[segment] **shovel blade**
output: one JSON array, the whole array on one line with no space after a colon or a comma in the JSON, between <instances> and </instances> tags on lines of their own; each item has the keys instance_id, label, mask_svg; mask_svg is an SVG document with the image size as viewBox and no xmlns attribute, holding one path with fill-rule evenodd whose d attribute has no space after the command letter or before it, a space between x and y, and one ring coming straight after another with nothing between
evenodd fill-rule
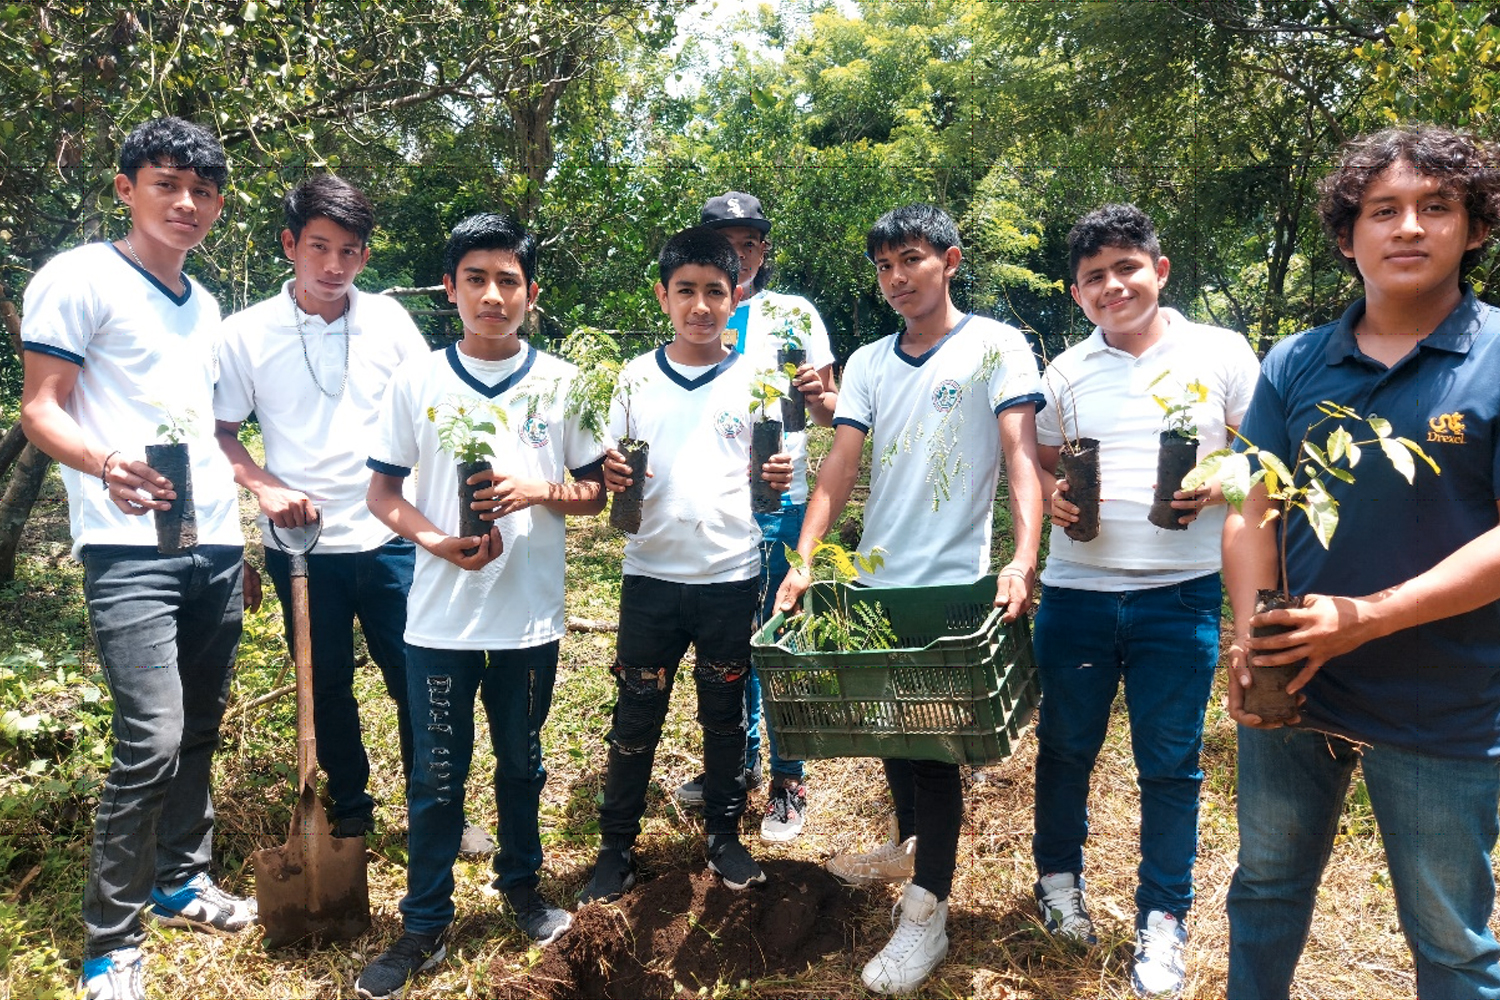
<instances>
[{"instance_id":1,"label":"shovel blade","mask_svg":"<svg viewBox=\"0 0 1500 1000\"><path fill-rule=\"evenodd\" d=\"M367 856L363 837L333 838L324 810L310 786L305 784L293 813L287 844L254 852L252 858L256 874L256 898L266 946L271 949L311 938L324 942L353 939L370 926L367 875Z\"/></svg>"}]
</instances>

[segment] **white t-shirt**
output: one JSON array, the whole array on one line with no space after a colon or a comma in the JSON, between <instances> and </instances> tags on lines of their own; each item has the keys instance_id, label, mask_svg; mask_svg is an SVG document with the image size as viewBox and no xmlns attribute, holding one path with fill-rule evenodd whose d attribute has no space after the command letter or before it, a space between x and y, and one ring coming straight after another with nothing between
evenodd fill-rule
<instances>
[{"instance_id":1,"label":"white t-shirt","mask_svg":"<svg viewBox=\"0 0 1500 1000\"><path fill-rule=\"evenodd\" d=\"M65 407L87 437L129 460L144 460L145 445L159 442L158 427L166 423L168 411L187 426L199 544L243 546L233 473L214 436L213 387L217 375L220 317L217 301L200 284L184 275L187 292L177 295L109 243L92 243L60 254L38 271L24 292L23 348L59 357L80 365L79 377ZM68 496L74 556L86 545L105 544L156 547L154 518L123 513L109 498L98 475L60 467Z\"/></svg>"},{"instance_id":2,"label":"white t-shirt","mask_svg":"<svg viewBox=\"0 0 1500 1000\"><path fill-rule=\"evenodd\" d=\"M421 466L412 502L436 527L456 533L459 513L457 468L453 457L442 450L428 411L450 400L461 401L497 428L494 434L483 435L493 448L492 467L522 476L562 482L567 471L583 472L601 461L603 447L564 411L563 402L577 368L524 344L525 355L515 370L491 387L471 373L454 346L415 358L397 370L383 400L379 431L368 466L378 472L403 477ZM435 649L523 649L558 640L564 635L564 516L539 504L495 521L505 544L503 554L478 571L466 571L418 547L404 640L410 644Z\"/></svg>"},{"instance_id":3,"label":"white t-shirt","mask_svg":"<svg viewBox=\"0 0 1500 1000\"><path fill-rule=\"evenodd\" d=\"M1135 590L1178 583L1220 570L1220 537L1227 510L1222 504L1205 508L1186 531L1164 530L1146 520L1153 496L1163 412L1153 395L1174 403L1183 397L1187 385L1195 381L1207 389L1207 400L1193 405L1192 418L1198 429L1199 458L1227 446L1227 425L1238 425L1247 410L1259 372L1259 363L1243 336L1233 331L1192 323L1170 308L1162 310L1169 323L1162 337L1138 358L1108 345L1100 329L1053 360L1043 376L1050 406L1038 416L1038 440L1043 447L1062 447L1066 438L1090 437L1100 440L1100 534L1090 542L1073 541L1055 524L1051 530L1049 556L1041 577L1046 585L1107 592Z\"/></svg>"},{"instance_id":4,"label":"white t-shirt","mask_svg":"<svg viewBox=\"0 0 1500 1000\"><path fill-rule=\"evenodd\" d=\"M913 358L898 349L899 333L858 348L846 366L834 423L851 426L872 435L871 490L865 508L861 552L882 548L885 566L860 581L871 586L905 586L971 583L989 570L992 510L1002 458L997 415L1012 405L1040 407L1045 404L1034 356L1020 331L989 318L969 315L923 357Z\"/></svg>"},{"instance_id":5,"label":"white t-shirt","mask_svg":"<svg viewBox=\"0 0 1500 1000\"><path fill-rule=\"evenodd\" d=\"M324 521L317 551L324 553L353 553L374 549L395 537L369 510L365 502L370 475L365 460L379 423L381 399L396 369L406 360L430 352L407 312L396 300L351 289L348 315L327 324L320 316L303 313L292 301L289 281L280 293L226 318L214 407L215 419L238 423L255 413L262 429L266 469L291 487L307 493L321 509ZM263 540L271 545L266 516L258 517ZM347 379L342 392L332 399L318 388L336 393L344 380L347 348Z\"/></svg>"},{"instance_id":6,"label":"white t-shirt","mask_svg":"<svg viewBox=\"0 0 1500 1000\"><path fill-rule=\"evenodd\" d=\"M744 355L754 371L776 368L776 351L782 346L778 337L782 324L767 316L765 307L769 305L784 312L798 307L811 317L811 330L805 348L809 364L817 371L835 362L825 324L814 307L806 298L769 291L763 291L739 305L730 327L744 323L744 332L737 342L736 348ZM786 503L799 505L807 503L808 493L806 432L792 432L785 435L785 448L793 459L794 473L791 486L786 496Z\"/></svg>"},{"instance_id":7,"label":"white t-shirt","mask_svg":"<svg viewBox=\"0 0 1500 1000\"><path fill-rule=\"evenodd\" d=\"M668 359L663 347L627 362L619 376L629 388L629 428L619 392L611 406L609 433L612 443L627 435L649 444L648 469L652 476L645 481L640 530L626 540L623 572L677 583L702 584L740 581L758 576L760 531L752 515L749 473L751 445L750 387L754 372L743 356L733 351L725 360L692 379L677 370Z\"/></svg>"}]
</instances>

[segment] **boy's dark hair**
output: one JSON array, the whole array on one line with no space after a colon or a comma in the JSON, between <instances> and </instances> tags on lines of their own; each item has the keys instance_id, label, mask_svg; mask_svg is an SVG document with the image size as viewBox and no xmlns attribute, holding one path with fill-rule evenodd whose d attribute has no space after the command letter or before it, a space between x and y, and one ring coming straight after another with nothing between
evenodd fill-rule
<instances>
[{"instance_id":1,"label":"boy's dark hair","mask_svg":"<svg viewBox=\"0 0 1500 1000\"><path fill-rule=\"evenodd\" d=\"M458 267L465 254L478 250L502 250L514 253L520 264L528 287L534 280L537 251L536 239L517 221L509 217L491 213L482 213L466 217L454 227L445 248L443 260L443 272L456 283Z\"/></svg>"},{"instance_id":2,"label":"boy's dark hair","mask_svg":"<svg viewBox=\"0 0 1500 1000\"><path fill-rule=\"evenodd\" d=\"M1070 280L1076 282L1080 262L1099 253L1106 248L1119 248L1144 251L1149 254L1154 264L1161 256L1161 246L1153 223L1149 216L1132 204L1108 204L1085 215L1072 227L1067 236Z\"/></svg>"},{"instance_id":3,"label":"boy's dark hair","mask_svg":"<svg viewBox=\"0 0 1500 1000\"><path fill-rule=\"evenodd\" d=\"M359 237L361 244L368 244L375 225L374 210L366 196L351 184L335 175L324 173L307 178L288 192L283 204L286 227L292 232L294 240L299 240L306 225L315 218L323 217Z\"/></svg>"},{"instance_id":4,"label":"boy's dark hair","mask_svg":"<svg viewBox=\"0 0 1500 1000\"><path fill-rule=\"evenodd\" d=\"M1338 250L1339 244L1349 244L1367 186L1398 161L1410 164L1418 173L1440 179L1442 195L1463 202L1472 226L1481 224L1489 228L1491 237L1500 221L1500 160L1495 147L1466 133L1426 124L1393 127L1355 138L1344 145L1340 164L1320 182L1318 208L1325 231L1334 241L1337 260L1363 281L1353 260ZM1466 273L1486 252L1483 244L1463 254L1460 274Z\"/></svg>"},{"instance_id":5,"label":"boy's dark hair","mask_svg":"<svg viewBox=\"0 0 1500 1000\"><path fill-rule=\"evenodd\" d=\"M134 183L139 169L147 165L163 168L192 169L198 177L222 190L227 185L229 174L225 152L219 140L204 127L177 117L161 117L139 124L128 134L121 147L119 157L119 172L125 175Z\"/></svg>"},{"instance_id":6,"label":"boy's dark hair","mask_svg":"<svg viewBox=\"0 0 1500 1000\"><path fill-rule=\"evenodd\" d=\"M660 281L664 286L669 284L672 274L685 265L703 265L725 272L732 290L739 282L739 257L729 240L716 230L702 226L686 229L671 237L661 249L658 259Z\"/></svg>"},{"instance_id":7,"label":"boy's dark hair","mask_svg":"<svg viewBox=\"0 0 1500 1000\"><path fill-rule=\"evenodd\" d=\"M910 243L923 239L941 254L951 247L962 246L955 221L945 211L928 204L911 204L893 210L881 216L867 233L867 257L872 260L880 251Z\"/></svg>"}]
</instances>

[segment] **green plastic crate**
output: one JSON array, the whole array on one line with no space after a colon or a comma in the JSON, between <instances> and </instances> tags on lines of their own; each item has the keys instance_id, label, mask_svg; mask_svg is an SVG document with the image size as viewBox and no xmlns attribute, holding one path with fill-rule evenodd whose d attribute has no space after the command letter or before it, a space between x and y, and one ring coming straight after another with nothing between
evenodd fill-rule
<instances>
[{"instance_id":1,"label":"green plastic crate","mask_svg":"<svg viewBox=\"0 0 1500 1000\"><path fill-rule=\"evenodd\" d=\"M993 603L997 580L992 575L969 585L902 588L853 588L831 583L814 583L803 603L819 611L844 594L851 603L883 604L902 645L897 649L843 652L802 651L796 647L797 637L786 629L786 616L778 612L752 639L752 657L762 683L767 722L775 734L779 754L786 759L869 757L939 760L962 764L993 764L1008 757L1035 713L1039 691L1027 620L1005 625Z\"/></svg>"}]
</instances>

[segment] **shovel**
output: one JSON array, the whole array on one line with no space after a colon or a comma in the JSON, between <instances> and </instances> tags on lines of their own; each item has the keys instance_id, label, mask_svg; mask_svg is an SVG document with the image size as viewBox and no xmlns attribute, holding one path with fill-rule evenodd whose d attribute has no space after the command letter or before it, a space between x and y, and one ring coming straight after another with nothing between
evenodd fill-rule
<instances>
[{"instance_id":1,"label":"shovel","mask_svg":"<svg viewBox=\"0 0 1500 1000\"><path fill-rule=\"evenodd\" d=\"M316 742L313 711L307 556L321 535L321 517L314 524L311 540L301 549L289 547L271 525L275 545L289 557L292 597L297 723L299 797L291 817L287 844L254 852L252 858L256 876L256 898L266 947L280 947L308 938L331 941L352 939L370 927L366 847L364 837L333 838L326 813L316 794Z\"/></svg>"}]
</instances>

